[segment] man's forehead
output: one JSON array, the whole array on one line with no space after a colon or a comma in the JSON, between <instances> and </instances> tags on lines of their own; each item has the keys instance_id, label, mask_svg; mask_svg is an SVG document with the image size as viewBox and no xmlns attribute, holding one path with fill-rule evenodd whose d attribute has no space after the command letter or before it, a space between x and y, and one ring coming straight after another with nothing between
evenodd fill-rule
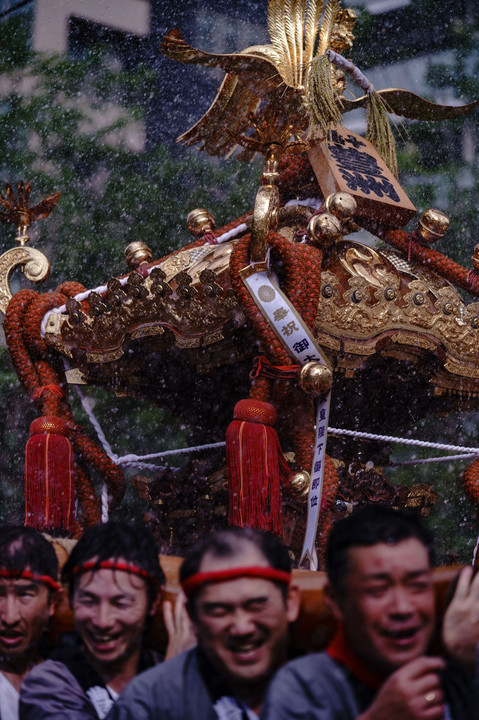
<instances>
[{"instance_id":1,"label":"man's forehead","mask_svg":"<svg viewBox=\"0 0 479 720\"><path fill-rule=\"evenodd\" d=\"M220 582L205 583L199 591L198 596L199 604L242 604L257 599L269 598L281 592L272 581L268 579L256 577L247 577L243 576L237 578Z\"/></svg>"},{"instance_id":2,"label":"man's forehead","mask_svg":"<svg viewBox=\"0 0 479 720\"><path fill-rule=\"evenodd\" d=\"M270 565L268 561L261 551L252 543L244 541L233 555L219 557L211 553L206 553L202 559L199 568L199 572L213 572L236 568L256 566L257 567L269 567Z\"/></svg>"},{"instance_id":3,"label":"man's forehead","mask_svg":"<svg viewBox=\"0 0 479 720\"><path fill-rule=\"evenodd\" d=\"M359 573L363 576L371 576L388 574L401 571L407 574L415 574L420 572L429 573L432 569L430 563L428 550L422 542L415 538L410 538L394 543L379 543L369 546L352 546L348 551L349 571Z\"/></svg>"},{"instance_id":4,"label":"man's forehead","mask_svg":"<svg viewBox=\"0 0 479 720\"><path fill-rule=\"evenodd\" d=\"M83 572L79 573L76 582L76 590L82 590L108 592L112 594L117 594L119 590L123 592L134 593L146 591L146 583L144 579L126 570L122 570L121 567L91 567Z\"/></svg>"},{"instance_id":5,"label":"man's forehead","mask_svg":"<svg viewBox=\"0 0 479 720\"><path fill-rule=\"evenodd\" d=\"M47 588L42 582L35 580L31 578L15 577L0 577L0 589L6 590L10 588L17 589L22 589L29 588L33 587L39 590L43 587Z\"/></svg>"}]
</instances>

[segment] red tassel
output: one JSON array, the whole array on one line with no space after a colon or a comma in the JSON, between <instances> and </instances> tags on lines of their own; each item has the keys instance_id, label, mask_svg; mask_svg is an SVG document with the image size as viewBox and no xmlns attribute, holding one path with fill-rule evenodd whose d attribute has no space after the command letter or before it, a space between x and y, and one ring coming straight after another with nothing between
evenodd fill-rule
<instances>
[{"instance_id":1,"label":"red tassel","mask_svg":"<svg viewBox=\"0 0 479 720\"><path fill-rule=\"evenodd\" d=\"M281 501L281 481L286 479L291 472L283 455L277 435L272 426L276 419L276 410L271 404L256 400L240 400L235 407L234 420L228 427L226 438L227 461L229 484L229 525L246 526L273 531L282 536Z\"/></svg>"},{"instance_id":2,"label":"red tassel","mask_svg":"<svg viewBox=\"0 0 479 720\"><path fill-rule=\"evenodd\" d=\"M25 525L44 531L72 530L75 521L74 508L73 449L68 437L68 424L63 419L53 416L43 416L33 421L30 427L30 437L26 445L25 458Z\"/></svg>"}]
</instances>

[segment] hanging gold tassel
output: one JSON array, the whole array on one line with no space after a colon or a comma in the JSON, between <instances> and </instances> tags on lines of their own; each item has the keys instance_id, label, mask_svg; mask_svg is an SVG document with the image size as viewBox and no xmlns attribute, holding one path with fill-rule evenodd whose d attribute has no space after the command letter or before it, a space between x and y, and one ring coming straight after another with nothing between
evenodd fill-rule
<instances>
[{"instance_id":1,"label":"hanging gold tassel","mask_svg":"<svg viewBox=\"0 0 479 720\"><path fill-rule=\"evenodd\" d=\"M368 95L367 126L366 139L372 143L392 173L397 177L398 173L396 150L396 143L389 120L387 110L383 101L379 94L375 91L370 91Z\"/></svg>"},{"instance_id":2,"label":"hanging gold tassel","mask_svg":"<svg viewBox=\"0 0 479 720\"><path fill-rule=\"evenodd\" d=\"M324 54L313 59L310 65L307 82L305 102L306 107L310 114L312 124L317 125L321 137L326 137L330 129L331 123L338 125L342 124L341 106L332 83L332 79L331 64L327 56Z\"/></svg>"}]
</instances>

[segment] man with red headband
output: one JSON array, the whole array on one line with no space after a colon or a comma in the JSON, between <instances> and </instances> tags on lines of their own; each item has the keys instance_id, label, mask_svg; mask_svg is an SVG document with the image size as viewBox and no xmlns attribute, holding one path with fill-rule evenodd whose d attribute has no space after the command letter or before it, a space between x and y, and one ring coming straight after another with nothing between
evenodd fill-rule
<instances>
[{"instance_id":1,"label":"man with red headband","mask_svg":"<svg viewBox=\"0 0 479 720\"><path fill-rule=\"evenodd\" d=\"M89 528L74 547L62 571L62 578L67 583L78 639L74 638L60 646L58 652L29 674L22 687L20 703L20 717L24 720L96 720L104 718L125 687L136 674L153 666L161 659L154 651L146 647L145 631L157 608L161 589L166 580L159 563L157 547L152 535L144 526L112 522Z\"/></svg>"},{"instance_id":2,"label":"man with red headband","mask_svg":"<svg viewBox=\"0 0 479 720\"><path fill-rule=\"evenodd\" d=\"M474 692L473 674L436 655L428 655L435 625L435 597L432 579L432 538L417 517L378 506L369 506L339 521L332 529L328 549L329 602L338 621L337 632L327 651L294 660L279 672L271 685L263 714L266 720L415 720L473 720L478 718L478 699ZM460 626L470 618L473 599L479 599L479 586L469 587L469 572L463 577L446 616L444 639L457 657L459 646L469 657L474 654L459 635ZM479 607L476 606L476 623L479 616Z\"/></svg>"},{"instance_id":3,"label":"man with red headband","mask_svg":"<svg viewBox=\"0 0 479 720\"><path fill-rule=\"evenodd\" d=\"M55 604L60 594L60 586L57 581L58 573L58 562L52 545L38 532L32 528L18 527L2 527L0 532L0 720L19 720L19 694L21 683L29 671L42 660L38 646L49 619L54 612Z\"/></svg>"},{"instance_id":4,"label":"man with red headband","mask_svg":"<svg viewBox=\"0 0 479 720\"><path fill-rule=\"evenodd\" d=\"M194 548L186 558L180 570L180 580L188 600L187 606L198 638L198 647L145 673L133 681L111 711L108 720L167 718L171 720L243 720L256 718L260 711L267 687L276 670L286 661L288 626L298 615L300 598L298 587L291 582L291 569L288 551L277 538L267 533L244 528L231 528L210 536Z\"/></svg>"}]
</instances>

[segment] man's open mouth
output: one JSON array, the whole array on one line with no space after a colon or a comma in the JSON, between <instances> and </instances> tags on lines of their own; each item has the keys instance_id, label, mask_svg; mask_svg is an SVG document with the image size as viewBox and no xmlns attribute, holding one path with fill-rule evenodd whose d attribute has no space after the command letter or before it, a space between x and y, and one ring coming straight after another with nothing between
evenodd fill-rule
<instances>
[{"instance_id":1,"label":"man's open mouth","mask_svg":"<svg viewBox=\"0 0 479 720\"><path fill-rule=\"evenodd\" d=\"M251 659L264 644L264 639L260 638L255 639L242 642L237 641L229 642L228 648L236 657L244 659Z\"/></svg>"},{"instance_id":2,"label":"man's open mouth","mask_svg":"<svg viewBox=\"0 0 479 720\"><path fill-rule=\"evenodd\" d=\"M116 646L122 634L115 633L117 634L107 634L103 635L97 634L89 634L89 638L90 642L97 650L102 651L106 651L111 649Z\"/></svg>"},{"instance_id":3,"label":"man's open mouth","mask_svg":"<svg viewBox=\"0 0 479 720\"><path fill-rule=\"evenodd\" d=\"M13 648L22 642L24 635L16 631L4 631L0 633L0 643L5 647Z\"/></svg>"},{"instance_id":4,"label":"man's open mouth","mask_svg":"<svg viewBox=\"0 0 479 720\"><path fill-rule=\"evenodd\" d=\"M415 639L420 629L419 625L418 626L410 627L390 629L384 629L382 632L383 636L395 642L402 643L400 642L406 643Z\"/></svg>"}]
</instances>

